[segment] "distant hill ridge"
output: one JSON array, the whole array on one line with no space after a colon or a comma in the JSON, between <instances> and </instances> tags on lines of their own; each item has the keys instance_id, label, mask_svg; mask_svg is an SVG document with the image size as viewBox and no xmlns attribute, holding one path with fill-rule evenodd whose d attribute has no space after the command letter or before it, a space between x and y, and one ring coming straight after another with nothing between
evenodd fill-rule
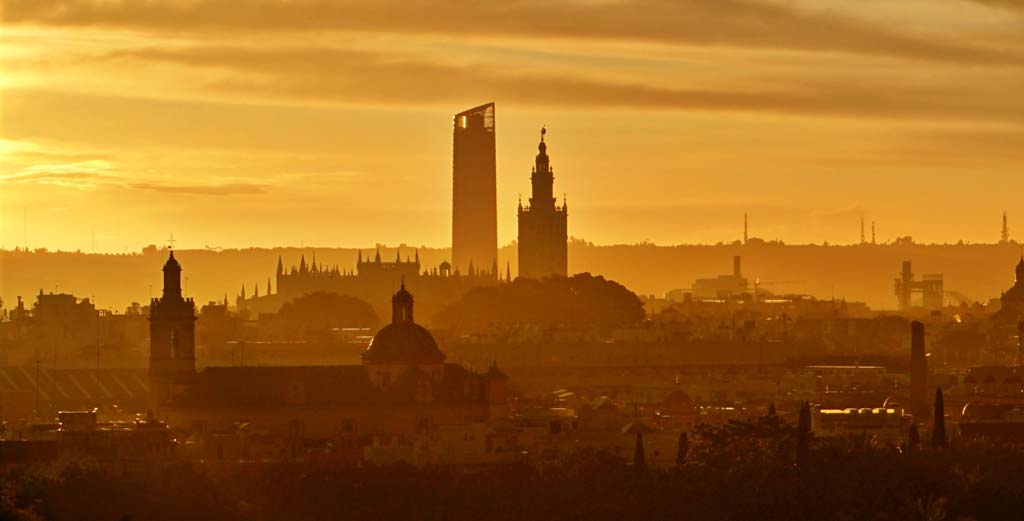
<instances>
[{"instance_id":1,"label":"distant hill ridge","mask_svg":"<svg viewBox=\"0 0 1024 521\"><path fill-rule=\"evenodd\" d=\"M1013 269L1023 249L1020 244L914 244L906 241L883 245L791 245L753 240L749 244L687 245L596 245L573 239L569 251L570 273L590 272L618 282L637 293L661 296L668 290L689 288L695 279L732 272L732 256L741 255L743 274L752 281L759 278L762 288L777 293L807 293L818 297L865 301L874 309L894 309L893 281L903 260L911 261L916 275L944 273L946 288L983 303L1013 285ZM100 307L122 310L133 301L143 303L160 292L161 269L167 251L150 246L140 253L124 254L0 251L0 297L9 308L20 294L30 306L41 288L46 292L69 292L81 297L94 297ZM263 295L269 278L272 283L279 255L287 268L304 256L309 263L314 253L319 264L354 270L359 248L267 248L175 251L184 269L186 291L200 303L228 298L232 305L243 284L249 296L257 283ZM450 249L400 246L402 258L419 253L423 266L428 268L450 259ZM503 276L507 265L517 274L516 247L513 243L500 249L498 262ZM380 247L382 257L390 261L397 254L394 246ZM375 247L361 249L364 255L373 254Z\"/></svg>"}]
</instances>

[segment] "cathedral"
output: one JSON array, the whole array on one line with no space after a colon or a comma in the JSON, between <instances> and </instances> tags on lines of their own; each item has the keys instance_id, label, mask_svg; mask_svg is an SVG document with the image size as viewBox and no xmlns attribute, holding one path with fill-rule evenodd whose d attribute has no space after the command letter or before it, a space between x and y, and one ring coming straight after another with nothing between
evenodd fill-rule
<instances>
[{"instance_id":1,"label":"cathedral","mask_svg":"<svg viewBox=\"0 0 1024 521\"><path fill-rule=\"evenodd\" d=\"M547 146L544 140L546 130L542 129L538 151L531 177L532 191L528 206L524 208L520 199L518 211L519 276L530 278L542 278L552 276L568 276L567 252L567 205L564 199L561 206L557 206L553 191L553 174L547 153Z\"/></svg>"},{"instance_id":2,"label":"cathedral","mask_svg":"<svg viewBox=\"0 0 1024 521\"><path fill-rule=\"evenodd\" d=\"M331 441L355 449L384 436L407 440L436 427L482 423L507 417L506 377L494 364L486 372L477 372L448 361L429 331L414 321L414 297L403 285L391 298L391 322L379 330L362 355L362 365L338 366L307 366L207 367L197 371L194 347L194 306L191 299L183 299L180 285L181 267L171 254L164 267L164 296L153 301L151 315L150 376L153 411L173 427L199 432L229 428L242 422L259 431L279 435Z\"/></svg>"},{"instance_id":3,"label":"cathedral","mask_svg":"<svg viewBox=\"0 0 1024 521\"><path fill-rule=\"evenodd\" d=\"M1001 294L1000 299L1001 303L999 311L996 313L994 318L998 321L1010 324L1015 324L1024 318L1024 257L1023 255L1015 268L1015 280L1013 286Z\"/></svg>"},{"instance_id":4,"label":"cathedral","mask_svg":"<svg viewBox=\"0 0 1024 521\"><path fill-rule=\"evenodd\" d=\"M283 304L298 297L317 292L327 292L356 297L371 304L379 316L386 316L389 310L382 305L403 281L411 290L424 297L429 303L424 316L431 316L475 287L496 285L501 282L501 274L495 260L488 266L476 266L469 261L467 272L462 272L446 261L433 268L426 268L421 264L418 252L413 256L406 253L405 259L397 249L393 260L383 260L379 250L371 257L358 253L354 270L345 270L335 266L326 266L318 263L314 254L309 264L303 254L297 266L285 267L284 260L279 257L275 274L276 292L272 293L268 282L268 291L261 296L254 295L247 298L243 292L236 300L238 309L257 313L276 313Z\"/></svg>"}]
</instances>

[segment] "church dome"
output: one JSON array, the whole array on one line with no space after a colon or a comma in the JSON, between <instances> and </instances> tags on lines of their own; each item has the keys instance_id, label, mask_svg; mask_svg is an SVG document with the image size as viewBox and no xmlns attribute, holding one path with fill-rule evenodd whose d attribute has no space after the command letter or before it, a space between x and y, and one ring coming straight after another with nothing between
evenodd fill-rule
<instances>
[{"instance_id":1,"label":"church dome","mask_svg":"<svg viewBox=\"0 0 1024 521\"><path fill-rule=\"evenodd\" d=\"M374 337L362 356L363 362L382 363L443 363L445 356L438 347L432 335L425 328L413 322L413 295L406 290L403 282L400 290L392 297L393 313L392 322L380 330Z\"/></svg>"},{"instance_id":2,"label":"church dome","mask_svg":"<svg viewBox=\"0 0 1024 521\"><path fill-rule=\"evenodd\" d=\"M442 363L446 357L440 350L431 334L423 326L410 322L389 323L375 335L367 349L362 353L362 359L366 362L389 363Z\"/></svg>"}]
</instances>

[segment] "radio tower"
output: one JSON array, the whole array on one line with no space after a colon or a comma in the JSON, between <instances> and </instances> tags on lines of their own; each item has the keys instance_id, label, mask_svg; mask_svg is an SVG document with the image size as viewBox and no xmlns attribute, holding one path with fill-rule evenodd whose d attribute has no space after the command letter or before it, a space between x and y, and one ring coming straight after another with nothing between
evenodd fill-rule
<instances>
[{"instance_id":1,"label":"radio tower","mask_svg":"<svg viewBox=\"0 0 1024 521\"><path fill-rule=\"evenodd\" d=\"M871 228L871 244L876 244L875 223L876 222L872 221Z\"/></svg>"},{"instance_id":2,"label":"radio tower","mask_svg":"<svg viewBox=\"0 0 1024 521\"><path fill-rule=\"evenodd\" d=\"M1005 209L1002 216L1002 224L1001 237L1000 244L1005 244L1009 243L1009 232L1008 227L1007 214Z\"/></svg>"},{"instance_id":3,"label":"radio tower","mask_svg":"<svg viewBox=\"0 0 1024 521\"><path fill-rule=\"evenodd\" d=\"M860 244L864 244L866 243L865 234L865 222L863 216L862 217L860 221Z\"/></svg>"}]
</instances>

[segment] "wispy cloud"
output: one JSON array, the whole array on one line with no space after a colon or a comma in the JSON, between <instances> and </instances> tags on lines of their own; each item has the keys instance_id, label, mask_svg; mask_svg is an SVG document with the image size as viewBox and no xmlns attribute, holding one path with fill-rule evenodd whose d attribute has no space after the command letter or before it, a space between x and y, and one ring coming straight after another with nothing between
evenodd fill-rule
<instances>
[{"instance_id":1,"label":"wispy cloud","mask_svg":"<svg viewBox=\"0 0 1024 521\"><path fill-rule=\"evenodd\" d=\"M45 185L85 190L101 188L117 188L133 190L152 191L174 194L209 195L246 195L267 193L268 184L246 181L226 180L203 183L177 183L139 175L133 175L121 171L113 161L102 159L89 159L74 161L39 163L36 158L55 159L94 155L82 152L55 150L47 150L38 144L21 143L11 140L4 140L6 147L0 155L0 161L6 168L17 164L15 173L0 176L0 184L24 185L28 184Z\"/></svg>"},{"instance_id":2,"label":"wispy cloud","mask_svg":"<svg viewBox=\"0 0 1024 521\"><path fill-rule=\"evenodd\" d=\"M143 182L127 183L130 188L136 189L176 194L209 195L233 195L262 194L267 192L267 185L252 183L194 184L163 184Z\"/></svg>"},{"instance_id":3,"label":"wispy cloud","mask_svg":"<svg viewBox=\"0 0 1024 521\"><path fill-rule=\"evenodd\" d=\"M57 164L36 164L28 166L18 172L0 177L0 183L23 184L40 184L85 189L94 188L99 185L116 182L118 178L112 172L112 166L108 161L92 160L86 161Z\"/></svg>"},{"instance_id":4,"label":"wispy cloud","mask_svg":"<svg viewBox=\"0 0 1024 521\"><path fill-rule=\"evenodd\" d=\"M77 26L122 27L171 33L281 31L341 31L438 35L448 38L556 38L654 42L681 45L745 47L759 50L784 49L818 52L841 52L947 62L989 64L1022 64L1022 55L942 36L905 33L832 12L804 10L787 4L741 0L645 0L586 2L563 0L511 0L500 2L425 0L332 1L320 0L224 0L121 2L94 0L6 0L5 22Z\"/></svg>"},{"instance_id":5,"label":"wispy cloud","mask_svg":"<svg viewBox=\"0 0 1024 521\"><path fill-rule=\"evenodd\" d=\"M183 67L212 69L230 73L203 85L209 90L235 96L314 101L395 104L452 104L467 99L495 99L539 106L590 108L623 108L759 112L870 117L942 119L987 119L1019 123L1024 120L1024 104L1009 94L1021 84L1022 78L1009 78L999 84L967 86L932 83L886 84L884 80L867 78L856 84L840 77L751 83L739 87L681 87L616 79L589 78L523 69L515 70L478 64L457 65L442 63L427 58L314 47L266 49L230 46L192 46L175 48L147 48L119 51L108 55L108 59L172 64ZM417 89L409 89L410 78L416 78ZM969 97L964 89L974 90Z\"/></svg>"},{"instance_id":6,"label":"wispy cloud","mask_svg":"<svg viewBox=\"0 0 1024 521\"><path fill-rule=\"evenodd\" d=\"M972 0L972 1L989 6L994 7L1001 8L1024 11L1024 0Z\"/></svg>"}]
</instances>

